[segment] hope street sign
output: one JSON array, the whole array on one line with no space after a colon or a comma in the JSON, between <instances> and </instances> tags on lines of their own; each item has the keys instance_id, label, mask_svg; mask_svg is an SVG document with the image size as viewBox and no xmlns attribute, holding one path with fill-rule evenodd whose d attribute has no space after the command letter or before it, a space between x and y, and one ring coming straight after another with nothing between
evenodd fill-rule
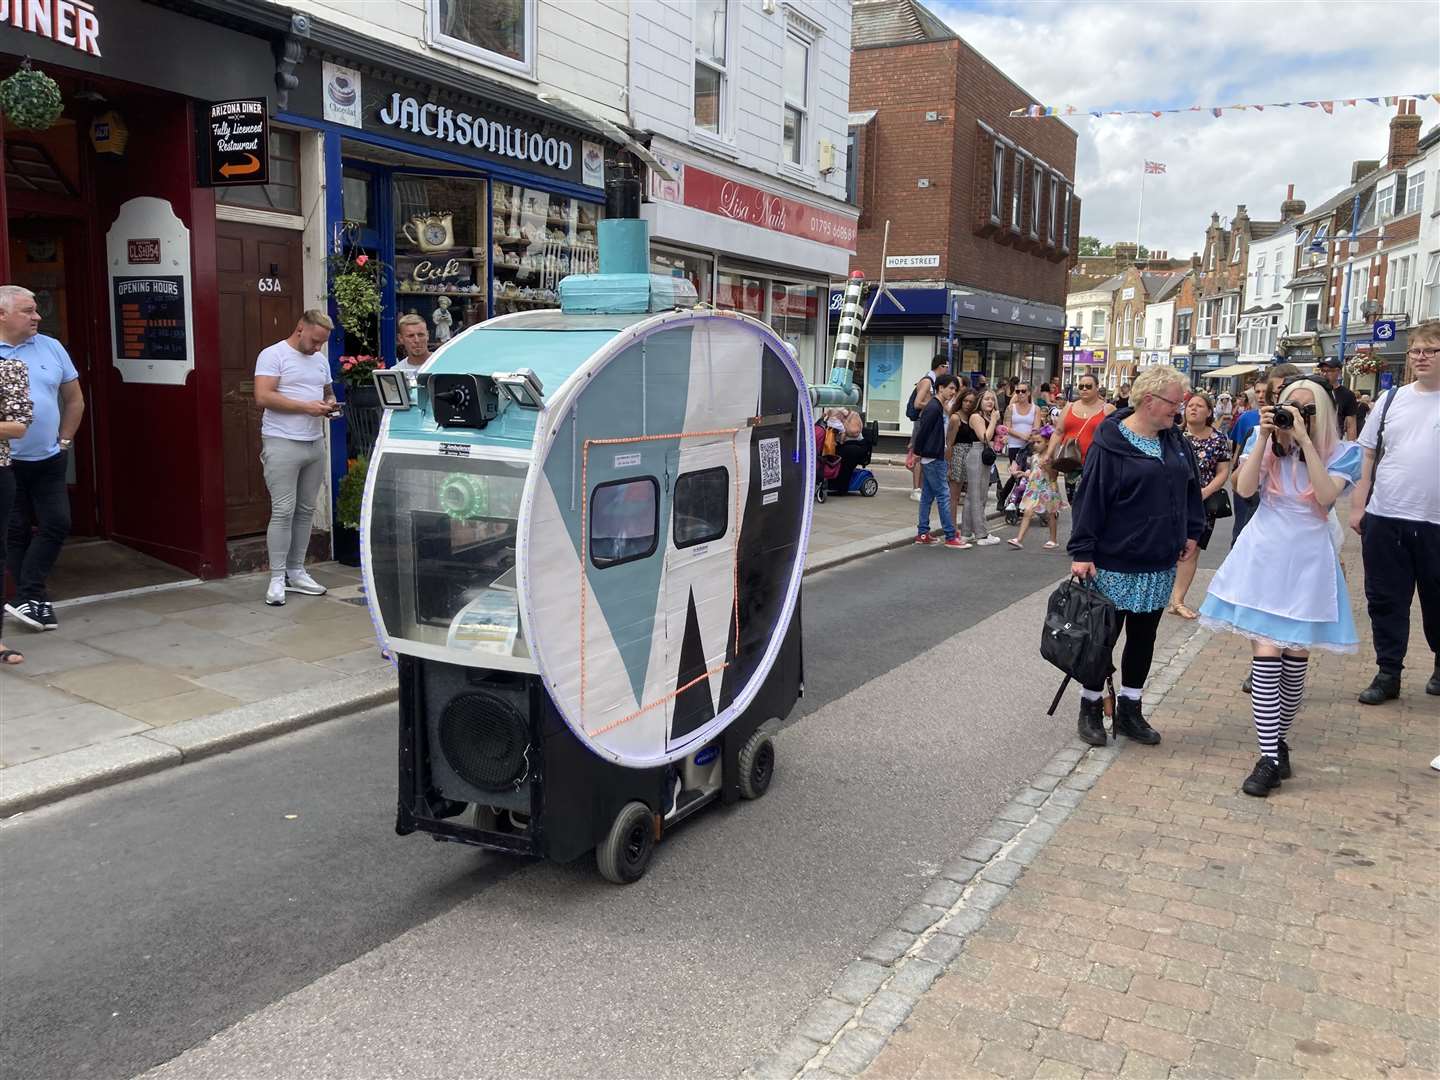
<instances>
[{"instance_id":1,"label":"hope street sign","mask_svg":"<svg viewBox=\"0 0 1440 1080\"><path fill-rule=\"evenodd\" d=\"M269 135L267 101L261 98L216 102L209 104L204 139L207 161L201 175L210 187L268 184L268 149Z\"/></svg>"}]
</instances>

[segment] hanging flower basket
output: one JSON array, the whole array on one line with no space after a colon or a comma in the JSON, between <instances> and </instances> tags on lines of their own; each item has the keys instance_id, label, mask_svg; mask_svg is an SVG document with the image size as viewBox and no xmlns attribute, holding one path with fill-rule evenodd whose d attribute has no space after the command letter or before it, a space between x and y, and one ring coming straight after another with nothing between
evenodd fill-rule
<instances>
[{"instance_id":1,"label":"hanging flower basket","mask_svg":"<svg viewBox=\"0 0 1440 1080\"><path fill-rule=\"evenodd\" d=\"M63 110L63 101L58 84L46 74L31 67L27 59L16 72L0 82L0 108L9 124L22 130L43 131L51 127L59 118Z\"/></svg>"},{"instance_id":2,"label":"hanging flower basket","mask_svg":"<svg viewBox=\"0 0 1440 1080\"><path fill-rule=\"evenodd\" d=\"M1353 375L1366 375L1377 374L1384 370L1385 365L1382 359L1372 353L1365 353L1354 356L1347 360L1345 366L1347 371Z\"/></svg>"}]
</instances>

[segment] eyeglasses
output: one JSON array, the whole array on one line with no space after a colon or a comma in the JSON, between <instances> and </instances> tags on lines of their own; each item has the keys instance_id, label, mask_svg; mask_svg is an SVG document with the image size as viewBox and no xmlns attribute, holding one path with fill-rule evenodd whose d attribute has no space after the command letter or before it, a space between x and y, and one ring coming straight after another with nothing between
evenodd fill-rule
<instances>
[{"instance_id":1,"label":"eyeglasses","mask_svg":"<svg viewBox=\"0 0 1440 1080\"><path fill-rule=\"evenodd\" d=\"M1016 394L1029 394L1030 392L1029 388L1021 387L1016 389Z\"/></svg>"},{"instance_id":2,"label":"eyeglasses","mask_svg":"<svg viewBox=\"0 0 1440 1080\"><path fill-rule=\"evenodd\" d=\"M1409 349L1406 354L1408 359L1415 360L1423 358L1433 359L1440 355L1440 347L1423 347Z\"/></svg>"},{"instance_id":3,"label":"eyeglasses","mask_svg":"<svg viewBox=\"0 0 1440 1080\"><path fill-rule=\"evenodd\" d=\"M1168 404L1173 408L1178 409L1183 402L1170 399L1156 393L1149 395Z\"/></svg>"},{"instance_id":4,"label":"eyeglasses","mask_svg":"<svg viewBox=\"0 0 1440 1080\"><path fill-rule=\"evenodd\" d=\"M1079 385L1079 390L1084 391L1093 390L1097 389L1097 384L1091 383L1087 384L1083 383Z\"/></svg>"}]
</instances>

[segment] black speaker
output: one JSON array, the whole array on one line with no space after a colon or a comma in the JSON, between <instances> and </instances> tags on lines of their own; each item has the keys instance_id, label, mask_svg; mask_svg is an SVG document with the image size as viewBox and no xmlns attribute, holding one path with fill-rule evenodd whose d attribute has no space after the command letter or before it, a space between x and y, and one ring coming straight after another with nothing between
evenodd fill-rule
<instances>
[{"instance_id":1,"label":"black speaker","mask_svg":"<svg viewBox=\"0 0 1440 1080\"><path fill-rule=\"evenodd\" d=\"M531 808L530 787L540 767L540 740L536 737L526 678L496 673L484 680L465 676L465 669L429 664L427 671L427 729L431 783L447 799L528 813Z\"/></svg>"}]
</instances>

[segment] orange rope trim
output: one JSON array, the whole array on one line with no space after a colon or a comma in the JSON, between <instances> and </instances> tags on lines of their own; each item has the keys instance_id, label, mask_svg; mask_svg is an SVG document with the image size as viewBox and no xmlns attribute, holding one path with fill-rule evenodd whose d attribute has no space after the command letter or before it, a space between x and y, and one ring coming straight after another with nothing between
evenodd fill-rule
<instances>
[{"instance_id":1,"label":"orange rope trim","mask_svg":"<svg viewBox=\"0 0 1440 1080\"><path fill-rule=\"evenodd\" d=\"M591 446L617 445L671 439L689 439L730 435L732 448L735 530L734 555L732 566L734 596L733 609L737 655L740 647L738 558L741 526L738 452L735 437L743 428L737 428L586 440L582 446L581 537L582 543L579 606L580 658L579 723L584 724L586 679L587 603L587 586L589 554L588 515L588 455ZM603 734L671 700L687 689L728 667L727 661L654 702L644 705L640 709L597 730L586 732L592 736Z\"/></svg>"},{"instance_id":2,"label":"orange rope trim","mask_svg":"<svg viewBox=\"0 0 1440 1080\"><path fill-rule=\"evenodd\" d=\"M692 687L729 667L728 661L709 670L672 692L624 717L615 720L597 730L586 730L589 736L599 736L624 724L646 712L667 703Z\"/></svg>"}]
</instances>

